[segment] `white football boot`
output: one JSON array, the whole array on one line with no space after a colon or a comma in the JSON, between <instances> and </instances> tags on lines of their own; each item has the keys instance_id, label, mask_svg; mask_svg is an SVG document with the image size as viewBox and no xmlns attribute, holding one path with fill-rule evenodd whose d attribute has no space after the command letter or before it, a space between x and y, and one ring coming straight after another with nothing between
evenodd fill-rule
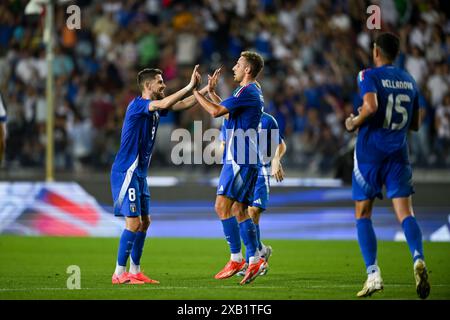
<instances>
[{"instance_id":1,"label":"white football boot","mask_svg":"<svg viewBox=\"0 0 450 320\"><path fill-rule=\"evenodd\" d=\"M416 283L416 291L418 295L421 299L426 299L428 296L430 292L430 285L428 281L428 274L427 269L425 263L422 259L417 259L414 264L414 275Z\"/></svg>"},{"instance_id":2,"label":"white football boot","mask_svg":"<svg viewBox=\"0 0 450 320\"><path fill-rule=\"evenodd\" d=\"M381 276L381 274L378 267L377 268L378 270L369 274L367 279L365 283L364 284L363 289L357 293L357 297L366 297L370 296L374 293L383 290L384 285Z\"/></svg>"},{"instance_id":3,"label":"white football boot","mask_svg":"<svg viewBox=\"0 0 450 320\"><path fill-rule=\"evenodd\" d=\"M268 262L269 259L272 254L273 250L271 246L265 246L265 255L264 253L263 257L267 263L266 268L263 269L260 273L261 276L266 275L269 269Z\"/></svg>"}]
</instances>

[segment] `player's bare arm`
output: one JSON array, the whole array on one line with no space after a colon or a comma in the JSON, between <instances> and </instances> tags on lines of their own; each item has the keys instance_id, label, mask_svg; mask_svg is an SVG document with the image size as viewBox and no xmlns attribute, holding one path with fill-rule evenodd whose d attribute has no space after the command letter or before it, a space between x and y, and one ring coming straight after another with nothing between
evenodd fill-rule
<instances>
[{"instance_id":1,"label":"player's bare arm","mask_svg":"<svg viewBox=\"0 0 450 320\"><path fill-rule=\"evenodd\" d=\"M207 85L209 97L210 97L212 101L218 104L222 101L221 97L215 92L215 89L218 83L218 80L222 70L222 67L221 67L217 69L216 69L213 75L213 76L208 75L208 85Z\"/></svg>"},{"instance_id":2,"label":"player's bare arm","mask_svg":"<svg viewBox=\"0 0 450 320\"><path fill-rule=\"evenodd\" d=\"M217 68L214 73L213 76L208 75L208 84L200 90L201 95L206 95L208 92L210 96L212 100L211 93L212 92L214 93L218 80L218 77L220 73L221 68ZM197 104L197 101L193 95L190 96L180 101L173 105L170 109L173 111L178 111L185 110L191 108ZM201 83L201 76L197 72L197 77L198 79L197 82L199 86ZM217 101L214 101L219 104L221 100ZM211 83L210 81L211 78Z\"/></svg>"},{"instance_id":3,"label":"player's bare arm","mask_svg":"<svg viewBox=\"0 0 450 320\"><path fill-rule=\"evenodd\" d=\"M154 111L160 109L168 109L170 108L187 94L193 90L197 85L198 81L197 72L199 65L196 65L191 76L191 79L188 85L176 92L169 96L159 100L152 100L149 106L149 111ZM157 81L157 84L153 83L153 89L147 89L150 90L156 90L160 87L165 88L162 78L157 76L154 81Z\"/></svg>"},{"instance_id":4,"label":"player's bare arm","mask_svg":"<svg viewBox=\"0 0 450 320\"><path fill-rule=\"evenodd\" d=\"M186 110L191 108L195 105L197 104L197 100L195 99L194 95L190 95L190 96L176 103L171 107L170 106L170 110L175 111L179 111ZM200 93L205 94L209 91L208 90L207 86L206 86L200 90ZM200 79L197 81L199 85L201 80L202 79Z\"/></svg>"},{"instance_id":5,"label":"player's bare arm","mask_svg":"<svg viewBox=\"0 0 450 320\"><path fill-rule=\"evenodd\" d=\"M353 113L346 119L345 123L346 129L350 132L352 132L359 128L366 120L375 114L378 108L378 103L376 93L370 92L364 95L363 101L363 105L358 109L359 113L356 117Z\"/></svg>"},{"instance_id":6,"label":"player's bare arm","mask_svg":"<svg viewBox=\"0 0 450 320\"><path fill-rule=\"evenodd\" d=\"M228 109L216 103L209 100L203 95L198 91L194 89L193 93L198 102L209 114L215 118L228 114Z\"/></svg>"},{"instance_id":7,"label":"player's bare arm","mask_svg":"<svg viewBox=\"0 0 450 320\"><path fill-rule=\"evenodd\" d=\"M271 169L271 175L275 178L277 182L280 182L284 180L284 178L285 174L281 164L281 160L285 153L287 148L285 143L283 139L282 142L278 145L273 159L272 158Z\"/></svg>"}]
</instances>

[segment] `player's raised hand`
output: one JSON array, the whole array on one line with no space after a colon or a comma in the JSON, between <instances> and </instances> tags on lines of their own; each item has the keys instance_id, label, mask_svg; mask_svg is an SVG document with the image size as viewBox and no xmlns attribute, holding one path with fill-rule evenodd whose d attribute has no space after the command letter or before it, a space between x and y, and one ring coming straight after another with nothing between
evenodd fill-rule
<instances>
[{"instance_id":1,"label":"player's raised hand","mask_svg":"<svg viewBox=\"0 0 450 320\"><path fill-rule=\"evenodd\" d=\"M190 89L196 88L197 86L198 77L197 77L199 65L197 63L194 68L192 73L191 78L189 85Z\"/></svg>"},{"instance_id":2,"label":"player's raised hand","mask_svg":"<svg viewBox=\"0 0 450 320\"><path fill-rule=\"evenodd\" d=\"M347 131L352 132L356 129L354 124L353 120L355 116L353 113L345 120L345 126L347 130Z\"/></svg>"},{"instance_id":3,"label":"player's raised hand","mask_svg":"<svg viewBox=\"0 0 450 320\"><path fill-rule=\"evenodd\" d=\"M222 70L222 67L221 67L217 69L216 69L213 74L212 76L208 74L208 91L210 92L214 92L216 87L218 83L218 80Z\"/></svg>"},{"instance_id":4,"label":"player's raised hand","mask_svg":"<svg viewBox=\"0 0 450 320\"><path fill-rule=\"evenodd\" d=\"M194 87L197 91L198 90L202 82L202 78L199 72L196 72L196 86Z\"/></svg>"},{"instance_id":5,"label":"player's raised hand","mask_svg":"<svg viewBox=\"0 0 450 320\"><path fill-rule=\"evenodd\" d=\"M276 158L273 158L271 166L272 166L271 175L275 178L277 182L280 182L284 180L284 178L285 174L281 164L280 160Z\"/></svg>"}]
</instances>

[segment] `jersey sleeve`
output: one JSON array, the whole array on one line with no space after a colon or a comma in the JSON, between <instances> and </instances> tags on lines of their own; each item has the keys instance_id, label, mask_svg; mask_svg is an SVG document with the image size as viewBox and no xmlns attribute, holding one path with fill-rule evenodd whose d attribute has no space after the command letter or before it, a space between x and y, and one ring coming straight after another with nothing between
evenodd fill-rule
<instances>
[{"instance_id":1,"label":"jersey sleeve","mask_svg":"<svg viewBox=\"0 0 450 320\"><path fill-rule=\"evenodd\" d=\"M135 101L134 113L138 115L148 115L154 112L149 110L149 106L152 101L153 100L140 99ZM159 117L166 117L168 114L169 110L167 109L162 109L158 110Z\"/></svg>"},{"instance_id":2,"label":"jersey sleeve","mask_svg":"<svg viewBox=\"0 0 450 320\"><path fill-rule=\"evenodd\" d=\"M278 123L274 117L271 117L271 130L276 130L275 132L276 136L273 138L277 140L278 144L281 144L284 138L281 133L279 129Z\"/></svg>"},{"instance_id":3,"label":"jersey sleeve","mask_svg":"<svg viewBox=\"0 0 450 320\"><path fill-rule=\"evenodd\" d=\"M232 113L240 108L247 107L257 107L260 103L259 96L252 92L248 87L244 87L234 95L222 101L220 104L229 110L230 113Z\"/></svg>"},{"instance_id":4,"label":"jersey sleeve","mask_svg":"<svg viewBox=\"0 0 450 320\"><path fill-rule=\"evenodd\" d=\"M357 81L360 92L360 96L363 97L367 93L377 93L377 89L374 81L372 72L369 72L371 71L367 69L359 72Z\"/></svg>"},{"instance_id":5,"label":"jersey sleeve","mask_svg":"<svg viewBox=\"0 0 450 320\"><path fill-rule=\"evenodd\" d=\"M148 115L150 114L149 107L151 100L139 99L135 99L135 100L133 103L134 105L132 109L132 113L136 115Z\"/></svg>"}]
</instances>

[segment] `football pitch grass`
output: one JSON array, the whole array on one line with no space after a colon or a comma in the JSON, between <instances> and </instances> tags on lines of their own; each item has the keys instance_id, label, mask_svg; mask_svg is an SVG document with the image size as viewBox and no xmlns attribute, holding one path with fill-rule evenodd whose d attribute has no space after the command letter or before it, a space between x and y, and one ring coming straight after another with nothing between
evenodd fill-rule
<instances>
[{"instance_id":1,"label":"football pitch grass","mask_svg":"<svg viewBox=\"0 0 450 320\"><path fill-rule=\"evenodd\" d=\"M224 266L229 257L227 245L223 239L154 238L147 239L141 264L145 272L151 277L160 281L160 285L111 285L111 276L114 270L118 238L71 238L0 236L0 300L11 299L150 299L187 300L196 299L233 300L286 299L290 300L311 299L356 299L356 292L360 290L366 277L357 241L266 240L265 243L272 245L274 251L269 263L270 269L267 275L258 277L252 284L239 286L240 278L235 276L225 280L216 280L212 277ZM378 247L378 260L384 281L384 291L365 299L418 299L415 290L411 257L406 243L380 241ZM450 243L437 243L425 242L424 247L431 285L430 299L450 299ZM75 264L81 269L81 290L67 290L67 267Z\"/></svg>"}]
</instances>

